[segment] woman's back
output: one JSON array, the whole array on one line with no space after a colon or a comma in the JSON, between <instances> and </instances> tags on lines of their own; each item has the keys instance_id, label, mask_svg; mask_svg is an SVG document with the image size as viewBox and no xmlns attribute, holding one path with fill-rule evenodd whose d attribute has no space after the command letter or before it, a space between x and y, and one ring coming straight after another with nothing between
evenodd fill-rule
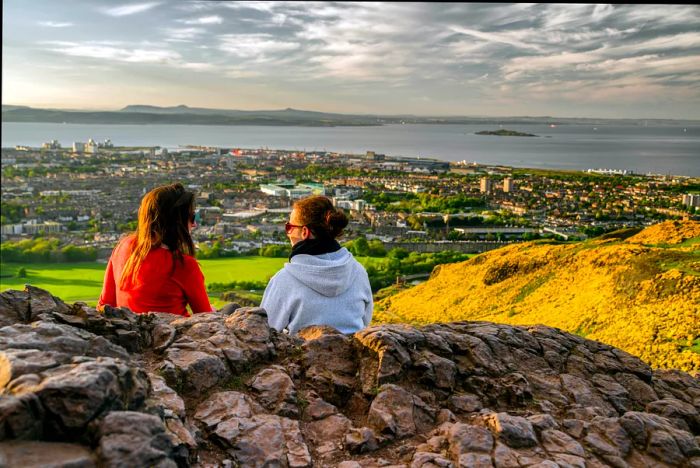
<instances>
[{"instance_id":1,"label":"woman's back","mask_svg":"<svg viewBox=\"0 0 700 468\"><path fill-rule=\"evenodd\" d=\"M346 249L336 251L319 255L296 255L272 278L263 298L261 305L267 312L270 325L279 330L287 328L292 335L309 325L329 325L344 333L351 333L366 327L371 320L373 303L369 281L365 270Z\"/></svg>"},{"instance_id":2,"label":"woman's back","mask_svg":"<svg viewBox=\"0 0 700 468\"><path fill-rule=\"evenodd\" d=\"M336 209L329 198L322 196L312 196L295 202L289 220L285 225L285 231L292 245L289 263L271 279L265 291L261 305L267 312L269 325L278 330L287 329L292 335L310 325L326 325L334 327L343 333L354 333L368 326L371 320L373 305L372 292L366 271L336 239L341 235L349 220L342 210Z\"/></svg>"},{"instance_id":3,"label":"woman's back","mask_svg":"<svg viewBox=\"0 0 700 468\"><path fill-rule=\"evenodd\" d=\"M194 204L195 194L186 190L180 183L155 188L145 195L139 208L137 229L136 233L123 239L114 250L106 269L104 284L98 307L106 305L125 307L139 313L153 311L187 315L186 304L190 305L193 313L210 312L212 309L207 296L202 272L194 257L194 246L190 232L196 225Z\"/></svg>"}]
</instances>

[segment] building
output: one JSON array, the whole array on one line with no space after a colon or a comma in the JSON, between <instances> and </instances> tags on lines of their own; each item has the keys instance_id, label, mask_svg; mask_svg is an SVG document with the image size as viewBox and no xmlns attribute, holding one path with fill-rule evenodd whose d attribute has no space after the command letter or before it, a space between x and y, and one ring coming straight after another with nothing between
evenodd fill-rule
<instances>
[{"instance_id":1,"label":"building","mask_svg":"<svg viewBox=\"0 0 700 468\"><path fill-rule=\"evenodd\" d=\"M54 139L49 142L44 143L42 146L43 149L61 149L61 145L58 141Z\"/></svg>"},{"instance_id":2,"label":"building","mask_svg":"<svg viewBox=\"0 0 700 468\"><path fill-rule=\"evenodd\" d=\"M85 150L85 143L81 142L73 142L72 149L73 152L76 153L83 153Z\"/></svg>"},{"instance_id":3,"label":"building","mask_svg":"<svg viewBox=\"0 0 700 468\"><path fill-rule=\"evenodd\" d=\"M23 230L25 234L34 235L41 234L54 233L58 233L62 231L62 225L59 223L51 221L47 221L47 222L39 224L28 223L23 225Z\"/></svg>"},{"instance_id":4,"label":"building","mask_svg":"<svg viewBox=\"0 0 700 468\"><path fill-rule=\"evenodd\" d=\"M91 138L90 138L87 143L84 147L85 152L89 154L97 154L98 150L98 144Z\"/></svg>"},{"instance_id":5,"label":"building","mask_svg":"<svg viewBox=\"0 0 700 468\"><path fill-rule=\"evenodd\" d=\"M700 207L700 194L684 194L682 200L683 205L690 207Z\"/></svg>"},{"instance_id":6,"label":"building","mask_svg":"<svg viewBox=\"0 0 700 468\"><path fill-rule=\"evenodd\" d=\"M483 193L491 193L492 191L492 180L486 177L482 177L480 181L480 192Z\"/></svg>"},{"instance_id":7,"label":"building","mask_svg":"<svg viewBox=\"0 0 700 468\"><path fill-rule=\"evenodd\" d=\"M506 192L512 192L514 189L514 184L513 180L509 177L506 177L503 181L503 191Z\"/></svg>"}]
</instances>

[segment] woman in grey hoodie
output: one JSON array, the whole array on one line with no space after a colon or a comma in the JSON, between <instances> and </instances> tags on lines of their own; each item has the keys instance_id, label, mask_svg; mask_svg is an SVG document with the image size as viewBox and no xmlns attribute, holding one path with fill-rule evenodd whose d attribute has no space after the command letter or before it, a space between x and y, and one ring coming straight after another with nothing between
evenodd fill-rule
<instances>
[{"instance_id":1,"label":"woman in grey hoodie","mask_svg":"<svg viewBox=\"0 0 700 468\"><path fill-rule=\"evenodd\" d=\"M373 299L367 272L345 247L341 247L336 240L348 223L348 219L342 210L336 209L328 198L323 196L313 196L298 201L294 204L289 221L285 226L285 231L292 244L292 251L287 264L272 277L264 293L261 305L267 312L269 325L279 331L287 329L290 334L296 334L299 330L312 325L328 325L344 333L353 333L367 327L371 320L373 309Z\"/></svg>"}]
</instances>

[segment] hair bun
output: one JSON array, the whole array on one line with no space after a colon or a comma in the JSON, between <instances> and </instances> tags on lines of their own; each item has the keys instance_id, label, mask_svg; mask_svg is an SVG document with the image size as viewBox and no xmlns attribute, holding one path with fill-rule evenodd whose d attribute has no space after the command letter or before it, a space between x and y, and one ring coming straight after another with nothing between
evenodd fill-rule
<instances>
[{"instance_id":1,"label":"hair bun","mask_svg":"<svg viewBox=\"0 0 700 468\"><path fill-rule=\"evenodd\" d=\"M334 208L326 213L326 223L328 226L330 232L331 232L334 238L341 234L344 228L348 225L349 221L347 217L343 211L339 209Z\"/></svg>"}]
</instances>

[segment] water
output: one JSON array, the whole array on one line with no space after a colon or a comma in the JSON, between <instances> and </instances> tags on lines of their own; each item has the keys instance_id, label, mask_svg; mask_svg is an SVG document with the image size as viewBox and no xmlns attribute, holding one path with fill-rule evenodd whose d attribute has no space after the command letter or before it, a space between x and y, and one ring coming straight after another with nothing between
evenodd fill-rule
<instances>
[{"instance_id":1,"label":"water","mask_svg":"<svg viewBox=\"0 0 700 468\"><path fill-rule=\"evenodd\" d=\"M108 138L117 146L162 146L170 148L187 145L203 145L226 147L283 149L311 151L315 150L362 154L370 150L390 156L430 157L450 161L466 160L480 163L533 168L581 170L591 168L627 169L639 173L649 173L700 176L700 127L653 127L562 125L552 128L546 125L506 125L507 129L536 134L539 138L479 136L474 132L499 129L497 125L389 125L378 127L329 127L213 126L162 125L94 125L39 123L10 123L2 122L2 147L13 147L17 145L38 146L55 138L64 146L71 146L73 141L86 141L91 138L98 142Z\"/></svg>"}]
</instances>

